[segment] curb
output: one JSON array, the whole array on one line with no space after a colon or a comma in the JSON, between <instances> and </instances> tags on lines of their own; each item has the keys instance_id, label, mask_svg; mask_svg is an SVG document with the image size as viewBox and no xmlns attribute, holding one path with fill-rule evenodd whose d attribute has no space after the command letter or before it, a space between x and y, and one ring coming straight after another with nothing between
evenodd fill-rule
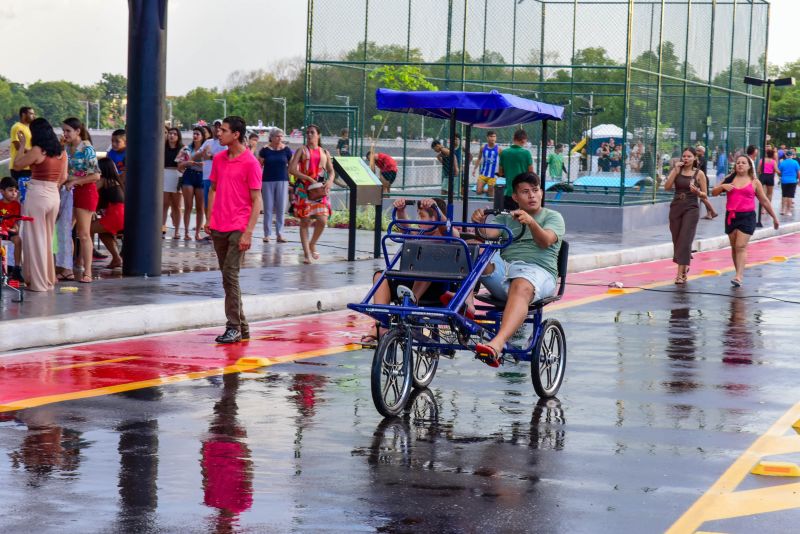
<instances>
[{"instance_id":1,"label":"curb","mask_svg":"<svg viewBox=\"0 0 800 534\"><path fill-rule=\"evenodd\" d=\"M125 337L136 336L205 327L225 325L225 317L221 299L204 299L175 303L117 307L78 314L66 314L43 318L21 319L0 324L0 352L40 347L109 340ZM340 287L323 292L315 291L304 291L263 295L244 295L243 304L249 321L258 321L283 317L338 310L344 308L347 303L360 301L372 286L371 284Z\"/></svg>"},{"instance_id":2,"label":"curb","mask_svg":"<svg viewBox=\"0 0 800 534\"><path fill-rule=\"evenodd\" d=\"M193 300L175 303L119 307L74 314L0 322L0 353L30 348L109 340L119 338L222 325L225 321L222 298ZM324 291L301 291L263 295L244 295L243 304L250 322L344 309L349 302L360 302L372 286L367 284L334 288ZM635 263L672 258L673 248L671 242L654 245L596 254L576 255L570 258L568 272L572 273ZM800 222L787 224L778 229L766 228L756 231L752 240L761 240L800 231ZM729 246L728 237L724 235L695 241L695 249L699 251L717 250Z\"/></svg>"},{"instance_id":3,"label":"curb","mask_svg":"<svg viewBox=\"0 0 800 534\"><path fill-rule=\"evenodd\" d=\"M594 254L577 255L569 259L568 273L580 272L635 263L654 261L673 258L673 246L670 242L661 244L625 249L617 251ZM763 228L756 231L751 241L757 241L800 231L800 222L794 222L781 226L777 231L773 228ZM713 237L695 240L693 249L701 252L722 249L730 246L727 234Z\"/></svg>"}]
</instances>

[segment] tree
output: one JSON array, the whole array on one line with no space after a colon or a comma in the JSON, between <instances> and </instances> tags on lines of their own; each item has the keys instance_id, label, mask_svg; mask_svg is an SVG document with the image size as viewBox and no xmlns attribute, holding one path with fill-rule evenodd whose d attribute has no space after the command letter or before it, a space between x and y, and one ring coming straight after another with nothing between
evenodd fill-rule
<instances>
[{"instance_id":1,"label":"tree","mask_svg":"<svg viewBox=\"0 0 800 534\"><path fill-rule=\"evenodd\" d=\"M28 86L27 95L31 105L35 108L38 116L47 118L55 127L68 117L76 117L84 121L86 120L85 106L78 101L86 100L87 96L80 86L70 82L62 81L52 81L48 82L38 81Z\"/></svg>"}]
</instances>

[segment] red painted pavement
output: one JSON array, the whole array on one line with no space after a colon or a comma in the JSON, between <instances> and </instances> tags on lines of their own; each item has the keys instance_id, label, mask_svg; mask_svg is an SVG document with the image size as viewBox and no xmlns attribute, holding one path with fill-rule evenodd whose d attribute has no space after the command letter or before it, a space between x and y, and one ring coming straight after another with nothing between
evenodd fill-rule
<instances>
[{"instance_id":1,"label":"red painted pavement","mask_svg":"<svg viewBox=\"0 0 800 534\"><path fill-rule=\"evenodd\" d=\"M46 396L75 394L84 391L190 373L217 370L234 364L239 358L252 356L276 359L338 347L357 342L370 323L369 318L345 311L304 317L251 324L251 341L233 345L217 345L213 339L222 329L217 328L150 336L127 340L88 344L66 348L47 349L0 358L0 412L19 401ZM675 277L675 266L669 259L572 274L567 279L573 283L598 284L597 288L569 285L564 298L557 306L579 303L583 299L593 299L605 294L607 283L620 280L627 288L669 282ZM791 256L800 253L800 233L753 243L749 248L748 263L768 261L775 256ZM729 249L696 254L690 274L700 274L703 269L728 269L732 266ZM123 361L91 364L120 358L130 358ZM727 287L727 278L721 277L720 286Z\"/></svg>"}]
</instances>

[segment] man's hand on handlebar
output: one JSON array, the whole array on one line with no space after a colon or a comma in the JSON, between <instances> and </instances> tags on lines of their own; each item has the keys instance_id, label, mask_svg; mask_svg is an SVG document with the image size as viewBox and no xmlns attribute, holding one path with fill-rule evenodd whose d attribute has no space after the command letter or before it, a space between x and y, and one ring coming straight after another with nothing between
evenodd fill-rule
<instances>
[{"instance_id":1,"label":"man's hand on handlebar","mask_svg":"<svg viewBox=\"0 0 800 534\"><path fill-rule=\"evenodd\" d=\"M479 208L474 211L472 215L472 222L477 223L484 223L486 216L484 213L484 209Z\"/></svg>"},{"instance_id":2,"label":"man's hand on handlebar","mask_svg":"<svg viewBox=\"0 0 800 534\"><path fill-rule=\"evenodd\" d=\"M413 201L409 201L405 199L401 198L399 198L393 202L393 206L397 211L401 213L405 211L405 207L413 204Z\"/></svg>"},{"instance_id":3,"label":"man's hand on handlebar","mask_svg":"<svg viewBox=\"0 0 800 534\"><path fill-rule=\"evenodd\" d=\"M531 224L535 221L532 216L523 210L518 209L511 212L511 216L521 224L526 225L526 226Z\"/></svg>"}]
</instances>

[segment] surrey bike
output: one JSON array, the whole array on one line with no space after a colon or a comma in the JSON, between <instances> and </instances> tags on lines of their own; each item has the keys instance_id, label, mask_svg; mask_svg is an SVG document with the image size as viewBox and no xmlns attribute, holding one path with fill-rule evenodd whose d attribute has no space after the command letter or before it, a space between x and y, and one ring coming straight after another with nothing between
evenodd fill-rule
<instances>
[{"instance_id":1,"label":"surrey bike","mask_svg":"<svg viewBox=\"0 0 800 534\"><path fill-rule=\"evenodd\" d=\"M2 227L2 223L7 220L16 221L33 221L33 218L19 215L0 215L0 297L2 297L2 293L5 288L17 294L17 299L12 299L12 302L19 303L24 302L24 294L22 288L18 286L16 287L11 285L8 270L8 251L6 245L3 244L3 240L8 240L8 232Z\"/></svg>"},{"instance_id":2,"label":"surrey bike","mask_svg":"<svg viewBox=\"0 0 800 534\"><path fill-rule=\"evenodd\" d=\"M375 349L371 370L371 388L373 401L378 411L387 418L402 413L413 388L427 387L434 378L440 357L453 357L458 350L475 351L475 346L494 337L502 320L505 303L479 294L475 317L466 312L466 302L475 289L481 275L496 253L522 237L526 227L515 237L507 226L493 223L453 222L442 215L438 221L398 220L395 208L387 232L381 242L386 268L361 303L347 305L351 309L372 317L384 332ZM530 362L533 388L541 398L555 397L563 380L566 362L566 338L561 324L555 319L542 320L544 306L560 299L565 289L568 246L563 240L558 258L559 287L556 295L535 301L529 307L524 323L532 325L532 335L519 347L508 342L500 357L500 364ZM415 281L450 284L453 295L447 302L417 301L410 287ZM401 283L391 304L370 304L383 280L395 280ZM482 237L481 230L500 230L499 237L493 240ZM452 236L453 225L465 231L475 230L475 235ZM391 259L386 245L391 242L401 246ZM429 235L439 226L445 226L445 236ZM487 215L497 215L500 210L484 210Z\"/></svg>"}]
</instances>

